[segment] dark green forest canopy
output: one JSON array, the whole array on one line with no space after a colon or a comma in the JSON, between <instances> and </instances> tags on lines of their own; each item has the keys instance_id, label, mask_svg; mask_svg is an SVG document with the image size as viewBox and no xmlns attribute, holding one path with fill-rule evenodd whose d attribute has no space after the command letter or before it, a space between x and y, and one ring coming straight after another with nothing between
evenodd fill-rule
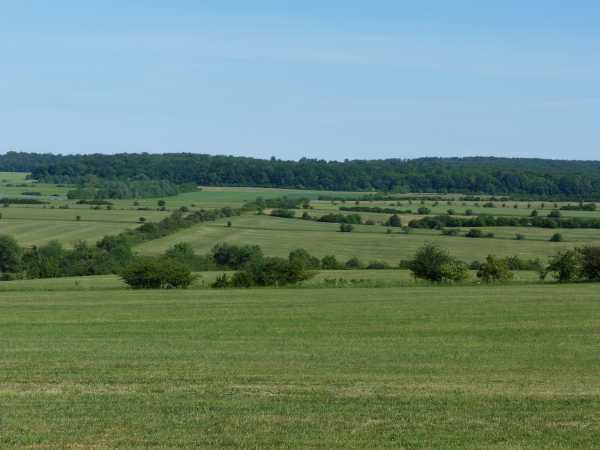
<instances>
[{"instance_id":1,"label":"dark green forest canopy","mask_svg":"<svg viewBox=\"0 0 600 450\"><path fill-rule=\"evenodd\" d=\"M334 161L303 159L299 161L267 160L243 157L205 155L184 153L174 154L56 155L8 152L0 157L0 171L31 171L34 178L46 182L67 183L80 182L84 177L92 175L108 180L152 179L211 186L248 186L339 190L397 192L476 193L498 195L522 195L570 200L600 200L600 161L569 161L483 157L457 158L440 158Z\"/></svg>"}]
</instances>

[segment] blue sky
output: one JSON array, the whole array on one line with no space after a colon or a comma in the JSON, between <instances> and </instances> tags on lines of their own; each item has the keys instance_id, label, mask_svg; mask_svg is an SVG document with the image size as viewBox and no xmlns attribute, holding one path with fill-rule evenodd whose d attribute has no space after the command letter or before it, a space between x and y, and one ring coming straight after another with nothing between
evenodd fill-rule
<instances>
[{"instance_id":1,"label":"blue sky","mask_svg":"<svg viewBox=\"0 0 600 450\"><path fill-rule=\"evenodd\" d=\"M143 1L3 0L0 6L0 152L14 150L61 153L188 152L296 159L310 157L327 159L486 155L586 159L600 158L600 1L401 1L306 0L298 1Z\"/></svg>"}]
</instances>

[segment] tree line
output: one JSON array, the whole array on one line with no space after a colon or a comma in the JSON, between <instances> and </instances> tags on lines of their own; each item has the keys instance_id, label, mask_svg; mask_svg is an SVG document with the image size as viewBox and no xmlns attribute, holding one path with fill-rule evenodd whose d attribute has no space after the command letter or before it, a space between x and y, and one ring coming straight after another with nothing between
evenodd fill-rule
<instances>
[{"instance_id":1,"label":"tree line","mask_svg":"<svg viewBox=\"0 0 600 450\"><path fill-rule=\"evenodd\" d=\"M183 153L174 154L56 155L9 152L0 157L0 171L30 171L36 180L55 183L77 183L87 176L94 176L108 180L130 180L142 175L148 179L169 181L176 184L192 183L199 185L253 186L308 189L395 192L399 193L418 192L504 195L525 195L531 198L552 198L558 200L600 200L600 162L588 161L567 161L479 157L463 158L438 158L328 161L304 158L298 161L286 161L273 158L266 160L245 157L217 156Z\"/></svg>"},{"instance_id":2,"label":"tree line","mask_svg":"<svg viewBox=\"0 0 600 450\"><path fill-rule=\"evenodd\" d=\"M428 229L437 229L465 227L471 228L482 227L522 227L545 228L553 229L557 228L574 229L600 229L600 218L590 217L561 217L559 211L552 211L546 216L542 217L534 210L529 217L481 215L470 217L459 217L448 214L444 215L430 216L419 219L414 219L409 222L409 227L413 228Z\"/></svg>"},{"instance_id":3,"label":"tree line","mask_svg":"<svg viewBox=\"0 0 600 450\"><path fill-rule=\"evenodd\" d=\"M67 198L79 200L129 199L153 198L173 196L186 192L195 192L198 188L194 183L176 184L168 180L151 180L147 179L125 180L106 180L95 177L87 177L78 184L76 188L67 192Z\"/></svg>"}]
</instances>

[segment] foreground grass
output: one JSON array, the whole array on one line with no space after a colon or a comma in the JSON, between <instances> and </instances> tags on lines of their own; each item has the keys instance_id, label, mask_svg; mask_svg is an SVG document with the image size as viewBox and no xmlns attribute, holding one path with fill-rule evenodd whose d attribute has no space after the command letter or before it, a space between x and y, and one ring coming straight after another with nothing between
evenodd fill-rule
<instances>
[{"instance_id":1,"label":"foreground grass","mask_svg":"<svg viewBox=\"0 0 600 450\"><path fill-rule=\"evenodd\" d=\"M207 291L143 291L23 292L0 293L0 448L513 448L599 448L600 364L598 357L600 310L596 285L355 289Z\"/></svg>"}]
</instances>

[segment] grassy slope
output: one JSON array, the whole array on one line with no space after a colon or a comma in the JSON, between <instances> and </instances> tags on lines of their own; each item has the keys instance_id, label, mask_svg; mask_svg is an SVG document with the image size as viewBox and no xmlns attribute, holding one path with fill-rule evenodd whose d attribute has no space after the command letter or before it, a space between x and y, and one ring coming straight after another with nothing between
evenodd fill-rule
<instances>
[{"instance_id":1,"label":"grassy slope","mask_svg":"<svg viewBox=\"0 0 600 450\"><path fill-rule=\"evenodd\" d=\"M380 226L358 226L353 233L339 233L339 225L291 219L283 219L266 216L246 216L232 219L233 224L232 228L227 228L224 222L211 223L191 228L164 238L146 243L137 248L143 254L155 254L163 252L168 248L178 242L188 242L200 253L207 253L216 242L228 242L234 244L259 244L267 255L287 256L291 249L301 247L318 256L332 254L343 260L356 256L366 261L380 259L396 265L402 259L409 259L421 245L427 242L436 242L449 250L454 255L468 261L485 258L488 254L503 256L519 255L525 258L543 258L555 253L557 249L573 247L573 242L569 242L570 230L563 230L567 242L559 243L552 243L539 239L531 239L523 241L510 240L506 237L497 239L471 239L463 237L441 236L439 232L424 231L407 234L385 234L385 228ZM599 230L589 230L588 237L577 242L593 242ZM533 229L528 229L527 235L539 234ZM582 236L581 230L574 230L574 235Z\"/></svg>"},{"instance_id":2,"label":"grassy slope","mask_svg":"<svg viewBox=\"0 0 600 450\"><path fill-rule=\"evenodd\" d=\"M0 208L2 215L0 222L0 234L7 234L13 236L20 244L28 246L42 244L54 239L58 240L68 246L80 240L94 241L108 234L117 234L125 229L140 226L136 223L141 215L155 221L167 216L168 212L148 211L118 210L109 211L105 210L79 209L54 209L39 207L25 207L13 205L8 208ZM80 216L82 221L76 221L76 216Z\"/></svg>"},{"instance_id":3,"label":"grassy slope","mask_svg":"<svg viewBox=\"0 0 600 450\"><path fill-rule=\"evenodd\" d=\"M303 290L116 292L108 296L105 291L0 294L0 448L7 448L379 448L493 448L516 449L599 448L600 363L597 357L600 311L596 285L553 286Z\"/></svg>"}]
</instances>

